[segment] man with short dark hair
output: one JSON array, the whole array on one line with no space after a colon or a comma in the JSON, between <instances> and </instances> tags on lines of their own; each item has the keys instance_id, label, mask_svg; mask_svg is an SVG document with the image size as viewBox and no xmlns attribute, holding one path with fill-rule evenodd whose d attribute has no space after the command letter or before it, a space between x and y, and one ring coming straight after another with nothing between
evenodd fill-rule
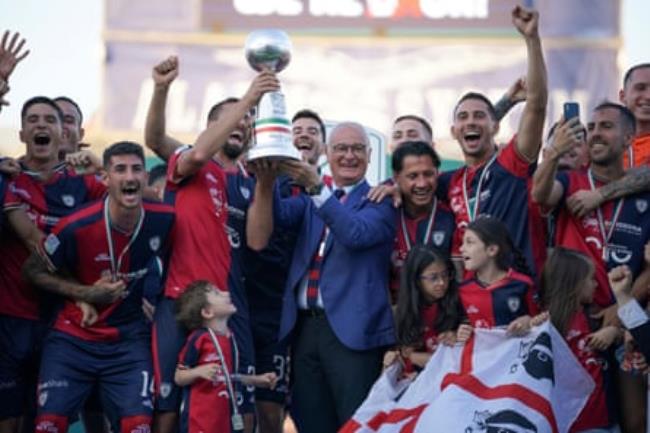
<instances>
[{"instance_id":1,"label":"man with short dark hair","mask_svg":"<svg viewBox=\"0 0 650 433\"><path fill-rule=\"evenodd\" d=\"M401 194L402 201L397 222L397 233L391 258L391 294L392 302L396 304L400 283L401 268L409 252L414 245L426 245L437 249L446 255L450 255L452 238L456 227L454 215L445 203L438 199L435 195L440 164L440 159L429 143L424 141L408 141L401 144L392 155L392 166L395 182Z\"/></svg>"},{"instance_id":2,"label":"man with short dark hair","mask_svg":"<svg viewBox=\"0 0 650 433\"><path fill-rule=\"evenodd\" d=\"M391 133L391 140L389 146L389 150L393 152L403 143L410 141L423 141L429 143L430 146L434 147L433 136L433 132L431 126L427 120L419 116L411 114L401 115L394 120Z\"/></svg>"},{"instance_id":3,"label":"man with short dark hair","mask_svg":"<svg viewBox=\"0 0 650 433\"><path fill-rule=\"evenodd\" d=\"M203 278L221 289L230 291L237 311L230 321L240 353L240 373L254 374L254 354L249 315L249 307L244 286L242 255L246 246L247 232L252 229L247 225L247 215L255 186L240 160L247 150L251 132L251 111L263 93L277 89L279 84L274 74L265 70L257 76L242 99L228 98L216 104L210 110L206 129L199 135L194 146L185 146L165 133L165 104L169 87L178 74L178 58L170 57L153 68L154 91L147 119L145 134L146 145L169 164L164 201L175 204L178 222L175 226L175 245L171 255L163 297L158 303L155 311L153 341L157 388L156 411L153 430L157 433L167 433L175 430L181 396L173 380L180 350L185 340L184 332L177 324L174 317L174 303L190 282ZM243 395L237 396L244 417L245 431L252 431L254 410L254 388L246 387Z\"/></svg>"},{"instance_id":4,"label":"man with short dark hair","mask_svg":"<svg viewBox=\"0 0 650 433\"><path fill-rule=\"evenodd\" d=\"M66 432L70 418L78 412L96 384L109 413L114 413L120 421L120 431L127 433L150 432L153 405L150 390L152 371L150 345L150 326L142 311L143 282L148 271L148 264L156 254L164 256L168 250L167 240L174 222L173 209L167 205L142 202L142 193L147 181L142 147L129 141L112 144L103 154L108 197L62 219L43 243L44 256L34 253L25 264L22 274L35 286L66 298L64 305L58 310L52 329L44 341L38 388L38 412L35 432ZM86 322L79 302L92 304L99 314L93 323Z\"/></svg>"},{"instance_id":5,"label":"man with short dark hair","mask_svg":"<svg viewBox=\"0 0 650 433\"><path fill-rule=\"evenodd\" d=\"M650 193L637 194L613 201L606 202L595 210L582 217L572 214L563 204L565 198L580 190L592 190L609 182L622 178L624 174L623 156L635 134L636 123L633 114L624 106L606 101L596 107L588 124L588 143L591 161L588 170L575 170L557 173L558 161L563 154L569 151L578 139L575 133L567 139L557 140L553 155L542 162L534 175L532 192L533 200L547 207L559 207L555 245L579 250L592 258L596 268L595 278L598 284L593 301L602 309L612 306L613 298L607 279L607 269L620 265L628 265L636 278L643 268L643 247L650 236L650 220L646 216L650 200Z\"/></svg>"},{"instance_id":6,"label":"man with short dark hair","mask_svg":"<svg viewBox=\"0 0 650 433\"><path fill-rule=\"evenodd\" d=\"M0 388L0 416L9 424L24 412L26 397L34 394L29 389L30 376L36 377L42 337L46 328L46 321L52 299L36 291L21 278L20 270L31 250L37 248L41 237L51 231L60 219L74 211L80 206L103 196L106 188L93 176L78 176L63 163L59 163L58 150L62 133L62 117L59 107L49 98L39 96L30 99L23 104L20 137L26 146L25 156L20 159L20 172L11 179L3 205L9 224L0 243L0 353L12 354L1 358L0 381L9 385ZM31 234L29 239L24 238L26 232Z\"/></svg>"},{"instance_id":7,"label":"man with short dark hair","mask_svg":"<svg viewBox=\"0 0 650 433\"><path fill-rule=\"evenodd\" d=\"M471 92L462 96L454 109L451 133L458 142L464 155L466 165L454 171L443 173L439 179L440 193L446 199L455 215L458 228L455 234L453 249L457 265L463 263L459 250L466 225L483 214L496 217L507 225L515 245L527 259L527 265L534 272L539 270L545 258L545 246L543 228L538 210L529 204L528 185L536 164L541 145L548 92L545 67L538 27L539 17L537 12L518 6L512 11L513 24L525 41L528 55L528 67L526 79L526 101L520 120L518 132L508 144L497 150L494 138L499 128L497 113L489 100L482 94Z\"/></svg>"},{"instance_id":8,"label":"man with short dark hair","mask_svg":"<svg viewBox=\"0 0 650 433\"><path fill-rule=\"evenodd\" d=\"M297 112L292 119L292 124L293 144L301 153L303 160L312 165L317 165L320 157L324 150L323 148L326 138L326 131L324 123L317 113L308 109L304 109Z\"/></svg>"}]
</instances>

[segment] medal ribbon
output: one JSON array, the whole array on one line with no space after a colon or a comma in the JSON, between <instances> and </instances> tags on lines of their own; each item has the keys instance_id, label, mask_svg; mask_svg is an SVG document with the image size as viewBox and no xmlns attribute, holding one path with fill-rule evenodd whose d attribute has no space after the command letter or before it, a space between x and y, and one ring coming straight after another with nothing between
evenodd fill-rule
<instances>
[{"instance_id":1,"label":"medal ribbon","mask_svg":"<svg viewBox=\"0 0 650 433\"><path fill-rule=\"evenodd\" d=\"M463 198L467 211L469 222L472 222L476 217L478 215L480 198L483 183L491 165L496 161L497 153L495 153L482 170L474 196L475 199L473 209L470 205L470 200L467 185L467 173L470 167L465 167L463 172L462 185Z\"/></svg>"},{"instance_id":2,"label":"medal ribbon","mask_svg":"<svg viewBox=\"0 0 650 433\"><path fill-rule=\"evenodd\" d=\"M423 244L426 245L429 241L431 234L437 211L437 198L434 196L432 209L430 212L429 218L426 229L423 239ZM405 220L406 218L402 207L401 212L401 226L402 232L407 248L407 252L411 250L412 246L410 236L407 229Z\"/></svg>"}]
</instances>

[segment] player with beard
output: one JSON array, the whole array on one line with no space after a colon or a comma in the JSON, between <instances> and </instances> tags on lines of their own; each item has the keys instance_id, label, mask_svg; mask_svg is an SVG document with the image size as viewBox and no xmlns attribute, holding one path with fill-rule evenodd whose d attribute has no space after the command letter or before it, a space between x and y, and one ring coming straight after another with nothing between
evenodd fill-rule
<instances>
[{"instance_id":1,"label":"player with beard","mask_svg":"<svg viewBox=\"0 0 650 433\"><path fill-rule=\"evenodd\" d=\"M245 152L250 138L251 124L250 112L264 92L277 90L280 85L272 72L262 72L253 81L249 89L242 99L230 98L218 103L209 111L207 128L199 136L194 146L183 146L165 132L165 107L169 87L178 74L178 58L171 57L153 68L154 91L147 119L145 134L146 145L168 163L168 170L165 201L175 204L177 212L177 223L175 227L175 246L170 259L163 299L159 301L156 309L153 344L157 391L154 431L166 433L175 430L180 394L173 380L178 354L185 340L184 332L174 321L174 301L193 280L206 280L218 287L228 287L238 311L231 319L230 324L240 346L240 372L246 374L254 373L254 358L248 304L243 285L242 254L246 244L246 215L254 189L253 180L246 173L239 159ZM254 416L253 389L246 388L242 410L247 431L252 431Z\"/></svg>"},{"instance_id":2,"label":"player with beard","mask_svg":"<svg viewBox=\"0 0 650 433\"><path fill-rule=\"evenodd\" d=\"M568 208L579 217L583 217L607 201L620 198L633 193L650 190L650 63L644 63L633 66L625 74L623 89L619 92L620 101L636 116L636 135L626 152L624 156L624 167L628 170L625 176L592 191L578 191L567 200Z\"/></svg>"},{"instance_id":3,"label":"player with beard","mask_svg":"<svg viewBox=\"0 0 650 433\"><path fill-rule=\"evenodd\" d=\"M490 215L504 222L508 227L516 247L526 255L529 268L534 269L543 262L545 251L543 225L535 207L529 207L529 185L541 146L548 90L542 49L538 29L539 13L517 6L512 13L513 23L526 42L528 61L526 102L516 136L498 151L494 139L498 129L497 117L493 106L485 96L477 93L468 93L461 98L455 107L451 132L460 145L465 158L466 165L454 171L443 173L439 180L439 192L448 202L455 215L458 228L455 234L452 252L458 262L459 250L465 227L482 214Z\"/></svg>"},{"instance_id":4,"label":"player with beard","mask_svg":"<svg viewBox=\"0 0 650 433\"><path fill-rule=\"evenodd\" d=\"M1 352L13 354L2 358L1 381L13 385L0 388L0 401L6 425L12 425L23 412L25 396L32 395L28 390L30 374L36 374L42 334L45 328L44 320L52 299L36 293L21 277L20 270L29 255L29 250L19 238L25 224L36 226L36 238L42 233L49 233L59 219L71 213L81 205L104 196L105 188L94 176L79 176L58 160L58 149L61 138L62 115L57 105L50 99L43 97L33 97L24 104L21 112L22 124L20 138L26 145L26 154L20 161L21 172L14 177L9 185L4 205L4 209L13 230L8 230L0 246L0 326L2 330L0 340Z\"/></svg>"},{"instance_id":5,"label":"player with beard","mask_svg":"<svg viewBox=\"0 0 650 433\"><path fill-rule=\"evenodd\" d=\"M603 317L603 326L617 323L614 299L607 277L608 270L621 265L628 265L634 278L637 296L644 297L649 279L643 256L644 246L650 238L650 220L647 216L650 199L650 193L639 193L608 201L582 217L572 213L565 204L567 197L581 190L593 191L597 188L622 178L625 173L623 158L627 148L635 135L636 122L633 114L624 106L606 101L595 108L588 126L588 141L591 163L587 170L575 170L556 174L557 157L542 163L534 176L533 195L534 200L546 206L559 208L555 241L557 245L577 250L588 256L595 264L595 277L598 284L594 296L594 304L600 312L598 316ZM622 407L624 423L639 428L644 425L642 404L644 393L638 376L632 376L622 373L620 377L625 394L638 396L634 398L626 398ZM571 141L567 140L567 144L556 150L558 154L566 153L571 148Z\"/></svg>"}]
</instances>

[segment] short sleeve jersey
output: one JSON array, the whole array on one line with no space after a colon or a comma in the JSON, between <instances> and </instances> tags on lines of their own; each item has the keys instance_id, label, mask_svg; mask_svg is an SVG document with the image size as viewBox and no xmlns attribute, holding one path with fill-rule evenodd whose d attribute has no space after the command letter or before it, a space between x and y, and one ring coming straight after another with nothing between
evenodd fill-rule
<instances>
[{"instance_id":1,"label":"short sleeve jersey","mask_svg":"<svg viewBox=\"0 0 650 433\"><path fill-rule=\"evenodd\" d=\"M535 292L533 281L527 276L510 269L504 278L486 286L473 276L461 284L459 291L461 302L471 325L476 328L488 328L506 326L511 322L519 317L526 315L532 316L538 313L538 307L534 298Z\"/></svg>"},{"instance_id":2,"label":"short sleeve jersey","mask_svg":"<svg viewBox=\"0 0 650 433\"><path fill-rule=\"evenodd\" d=\"M516 149L516 136L506 146L499 150L495 157L479 167L465 166L453 171L443 173L440 177L438 195L446 199L455 216L457 226L452 247L452 254L457 257L466 227L477 215L487 215L497 218L507 226L515 246L521 250L527 261L529 268L535 273L544 262L546 253L545 229L538 206L533 203L530 194L532 183L532 175L537 164L528 162Z\"/></svg>"},{"instance_id":3,"label":"short sleeve jersey","mask_svg":"<svg viewBox=\"0 0 650 433\"><path fill-rule=\"evenodd\" d=\"M595 277L598 284L593 301L603 308L611 305L614 301L607 277L608 270L620 265L628 265L635 277L641 272L643 265L643 247L650 238L650 193L635 194L622 199L606 202L600 207L602 214L605 234L612 233L609 241L605 242L600 225L597 211L592 211L583 218L576 218L564 205L565 199L578 191L591 189L588 170L575 170L558 173L557 178L564 188L563 198L558 207L555 241L556 245L578 250L591 258L596 268ZM622 204L613 228L612 222L618 202ZM594 178L594 186L598 188L604 184Z\"/></svg>"},{"instance_id":4,"label":"short sleeve jersey","mask_svg":"<svg viewBox=\"0 0 650 433\"><path fill-rule=\"evenodd\" d=\"M438 200L434 216L433 211L426 215L416 218L412 218L402 211L397 214L397 232L391 257L390 288L392 304L396 303L400 285L401 270L410 250L409 245L427 245L436 249L448 256L450 255L452 241L456 227L454 215L444 202Z\"/></svg>"},{"instance_id":5,"label":"short sleeve jersey","mask_svg":"<svg viewBox=\"0 0 650 433\"><path fill-rule=\"evenodd\" d=\"M60 219L72 213L81 206L103 197L107 188L93 175L77 175L71 170L61 164L55 171L51 178L44 182L26 169L12 180L8 186L4 203L4 209L24 208L29 217L41 231L48 235ZM34 320L40 318L39 298L32 287L23 282L20 269L30 254L22 242L11 230L7 230L0 245L0 313L16 317Z\"/></svg>"},{"instance_id":6,"label":"short sleeve jersey","mask_svg":"<svg viewBox=\"0 0 650 433\"><path fill-rule=\"evenodd\" d=\"M573 316L569 325L565 338L571 350L578 360L594 381L595 387L582 411L570 429L570 433L585 431L590 429L605 428L609 426L612 420L610 419L607 402L605 381L607 368L611 368L602 353L589 348L588 337L593 331L590 327L585 313L581 311Z\"/></svg>"},{"instance_id":7,"label":"short sleeve jersey","mask_svg":"<svg viewBox=\"0 0 650 433\"><path fill-rule=\"evenodd\" d=\"M176 299L190 283L196 280L207 280L221 289L227 289L229 271L231 263L230 238L232 234L227 231L228 210L226 174L220 165L212 159L196 173L179 181L176 177L178 161L182 154L191 148L187 146L178 149L168 162L168 173L165 191L165 202L173 205L176 210L176 222L174 226L174 247L170 259L164 293L167 297Z\"/></svg>"},{"instance_id":8,"label":"short sleeve jersey","mask_svg":"<svg viewBox=\"0 0 650 433\"><path fill-rule=\"evenodd\" d=\"M152 259L157 255L163 255L170 248L168 243L174 220L173 208L165 204L145 202L143 206L144 213L140 228L127 235L111 226L110 235L112 239L117 276L127 284L125 297L109 304L96 306L99 318L92 326L80 327L82 312L72 300L66 300L56 317L54 328L69 335L88 341L122 341L128 339L149 338L150 326L142 311L142 303L144 284ZM80 284L91 285L102 277L110 276L112 268L105 212L105 201L99 201L64 218L44 241L43 248L54 268L58 270L67 270Z\"/></svg>"},{"instance_id":9,"label":"short sleeve jersey","mask_svg":"<svg viewBox=\"0 0 650 433\"><path fill-rule=\"evenodd\" d=\"M624 155L624 167L629 168L650 164L650 133L635 137L627 151Z\"/></svg>"},{"instance_id":10,"label":"short sleeve jersey","mask_svg":"<svg viewBox=\"0 0 650 433\"><path fill-rule=\"evenodd\" d=\"M180 368L194 368L206 364L217 363L219 367L217 374L217 380L211 381L200 378L190 385L183 388L183 408L181 416L182 431L190 433L211 432L231 432L231 426L231 405L230 398L223 374L223 363L218 351L207 330L203 328L191 333L180 353L178 363ZM228 372L232 372L234 367L231 339L227 336L215 334L216 339L221 348Z\"/></svg>"}]
</instances>

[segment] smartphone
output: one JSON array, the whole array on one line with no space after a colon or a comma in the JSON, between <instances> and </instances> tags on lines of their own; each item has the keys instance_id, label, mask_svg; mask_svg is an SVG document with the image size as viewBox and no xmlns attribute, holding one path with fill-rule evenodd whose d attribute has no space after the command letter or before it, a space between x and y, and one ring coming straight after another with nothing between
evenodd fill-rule
<instances>
[{"instance_id":1,"label":"smartphone","mask_svg":"<svg viewBox=\"0 0 650 433\"><path fill-rule=\"evenodd\" d=\"M579 117L579 104L576 102L565 102L563 108L563 113L565 121L567 121L575 117Z\"/></svg>"}]
</instances>

